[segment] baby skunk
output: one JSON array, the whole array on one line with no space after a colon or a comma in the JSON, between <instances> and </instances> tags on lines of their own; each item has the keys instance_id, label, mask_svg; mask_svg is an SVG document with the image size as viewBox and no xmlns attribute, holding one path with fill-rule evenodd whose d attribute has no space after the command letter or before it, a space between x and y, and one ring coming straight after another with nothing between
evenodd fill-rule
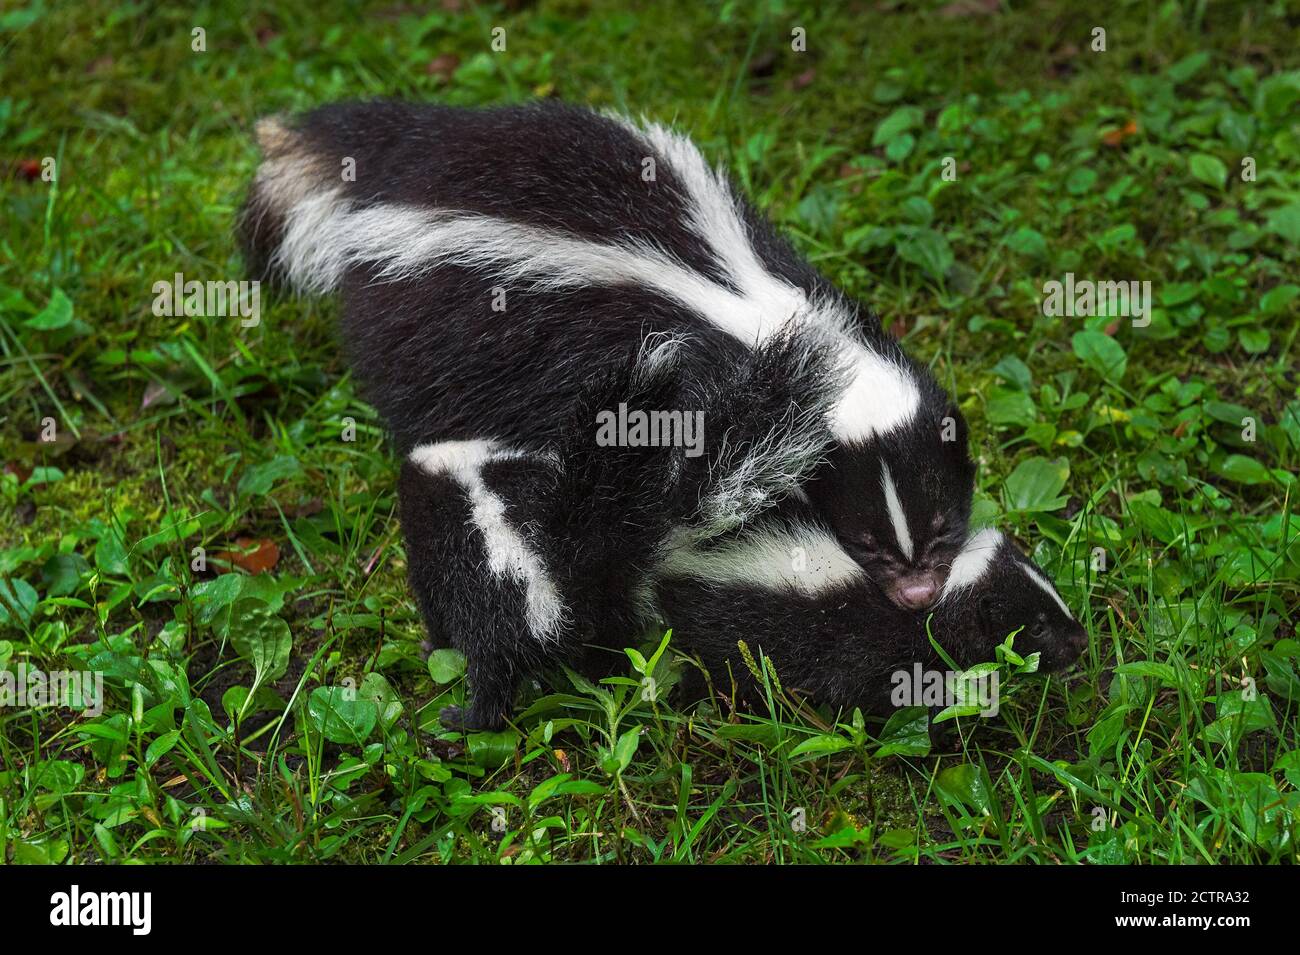
<instances>
[{"instance_id":1,"label":"baby skunk","mask_svg":"<svg viewBox=\"0 0 1300 955\"><path fill-rule=\"evenodd\" d=\"M731 457L730 479L716 484L735 496L715 512L744 521L798 484L846 549L900 606L918 608L932 603L966 533L974 477L963 417L928 371L908 358L871 313L823 279L706 161L689 140L671 131L552 102L478 110L389 102L333 104L287 120L264 120L257 129L264 157L239 221L246 258L255 272L308 292L342 291L344 335L353 367L403 454L429 442L491 438L502 446L539 453L555 445L583 384L649 341L681 341L678 373L706 381L718 364L784 334L833 352L839 374L827 376L825 430L780 431ZM725 435L732 423L713 419L709 433ZM776 488L746 478L779 478Z\"/></svg>"},{"instance_id":2,"label":"baby skunk","mask_svg":"<svg viewBox=\"0 0 1300 955\"><path fill-rule=\"evenodd\" d=\"M889 710L893 674L920 662L928 669L947 669L925 635L927 616L935 639L961 668L995 659L994 647L1015 631L1014 650L1023 657L1038 651L1040 672L1064 670L1085 649L1088 636L1040 570L1001 534L988 528L971 535L957 557L934 610L917 612L900 609L873 588L847 552L808 514L790 506L766 516L733 539L701 549L683 547L667 555L657 569L656 598L673 629L674 645L699 655L719 690L735 684L743 698L757 699L757 685L737 646L743 639L756 659L760 650L769 657L783 686L804 691L815 702L879 713Z\"/></svg>"}]
</instances>

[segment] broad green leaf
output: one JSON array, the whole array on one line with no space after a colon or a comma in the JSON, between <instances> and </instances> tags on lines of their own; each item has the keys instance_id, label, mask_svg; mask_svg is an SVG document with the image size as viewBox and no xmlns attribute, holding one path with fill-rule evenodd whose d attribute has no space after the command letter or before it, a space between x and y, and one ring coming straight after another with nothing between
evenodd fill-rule
<instances>
[{"instance_id":1,"label":"broad green leaf","mask_svg":"<svg viewBox=\"0 0 1300 955\"><path fill-rule=\"evenodd\" d=\"M464 657L459 651L447 648L434 650L430 655L427 662L429 673L434 682L441 685L450 684L460 677L466 670L466 662Z\"/></svg>"},{"instance_id":2,"label":"broad green leaf","mask_svg":"<svg viewBox=\"0 0 1300 955\"><path fill-rule=\"evenodd\" d=\"M502 765L513 756L517 749L520 738L520 734L512 729L498 732L471 733L466 738L466 746L470 756L475 765L488 769L493 769Z\"/></svg>"},{"instance_id":3,"label":"broad green leaf","mask_svg":"<svg viewBox=\"0 0 1300 955\"><path fill-rule=\"evenodd\" d=\"M1240 454L1230 454L1218 465L1217 470L1222 476L1236 482L1249 485L1268 483L1271 478L1270 472L1265 465L1255 458Z\"/></svg>"},{"instance_id":4,"label":"broad green leaf","mask_svg":"<svg viewBox=\"0 0 1300 955\"><path fill-rule=\"evenodd\" d=\"M223 710L233 723L240 719L251 695L250 688L240 685L236 685L228 688L223 694L221 700Z\"/></svg>"},{"instance_id":5,"label":"broad green leaf","mask_svg":"<svg viewBox=\"0 0 1300 955\"><path fill-rule=\"evenodd\" d=\"M1200 181L1221 190L1226 182L1228 172L1224 163L1216 157L1208 154L1198 153L1190 157L1189 164L1189 169L1193 177Z\"/></svg>"},{"instance_id":6,"label":"broad green leaf","mask_svg":"<svg viewBox=\"0 0 1300 955\"><path fill-rule=\"evenodd\" d=\"M893 755L916 756L924 756L930 752L931 744L929 733L929 716L926 707L902 707L889 718L878 739L881 745L873 755L878 759Z\"/></svg>"},{"instance_id":7,"label":"broad green leaf","mask_svg":"<svg viewBox=\"0 0 1300 955\"><path fill-rule=\"evenodd\" d=\"M1272 338L1268 329L1258 328L1239 327L1237 331L1239 343L1244 351L1250 354L1262 354L1268 350Z\"/></svg>"},{"instance_id":8,"label":"broad green leaf","mask_svg":"<svg viewBox=\"0 0 1300 955\"><path fill-rule=\"evenodd\" d=\"M810 753L819 755L832 754L852 747L852 742L844 737L831 735L818 735L805 740L796 746L789 754L792 758L798 756Z\"/></svg>"},{"instance_id":9,"label":"broad green leaf","mask_svg":"<svg viewBox=\"0 0 1300 955\"><path fill-rule=\"evenodd\" d=\"M180 737L180 730L173 730L161 735L151 742L145 752L145 767L152 767L175 746Z\"/></svg>"},{"instance_id":10,"label":"broad green leaf","mask_svg":"<svg viewBox=\"0 0 1300 955\"><path fill-rule=\"evenodd\" d=\"M67 840L59 838L48 838L39 840L16 840L12 845L14 863L22 865L57 865L65 860L69 851L69 844ZM0 30L5 25L0 21Z\"/></svg>"},{"instance_id":11,"label":"broad green leaf","mask_svg":"<svg viewBox=\"0 0 1300 955\"><path fill-rule=\"evenodd\" d=\"M77 553L52 555L42 567L42 580L48 597L72 595L79 588L82 577L90 572L90 567L87 561Z\"/></svg>"},{"instance_id":12,"label":"broad green leaf","mask_svg":"<svg viewBox=\"0 0 1300 955\"><path fill-rule=\"evenodd\" d=\"M386 731L392 727L403 711L401 699L381 673L372 672L365 675L358 690L359 697L370 702L375 706L381 729Z\"/></svg>"},{"instance_id":13,"label":"broad green leaf","mask_svg":"<svg viewBox=\"0 0 1300 955\"><path fill-rule=\"evenodd\" d=\"M287 622L272 614L266 604L259 600L246 598L234 603L229 627L231 643L238 654L254 666L256 673L254 688L262 683L276 681L287 671L292 639Z\"/></svg>"},{"instance_id":14,"label":"broad green leaf","mask_svg":"<svg viewBox=\"0 0 1300 955\"><path fill-rule=\"evenodd\" d=\"M80 785L85 776L85 766L68 760L52 759L39 763L32 772L31 787L43 789L56 794L68 793Z\"/></svg>"},{"instance_id":15,"label":"broad green leaf","mask_svg":"<svg viewBox=\"0 0 1300 955\"><path fill-rule=\"evenodd\" d=\"M637 726L625 731L616 742L613 752L613 756L617 766L617 773L625 771L630 765L638 748L642 733L641 727Z\"/></svg>"},{"instance_id":16,"label":"broad green leaf","mask_svg":"<svg viewBox=\"0 0 1300 955\"><path fill-rule=\"evenodd\" d=\"M1300 202L1295 202L1275 209L1267 217L1267 228L1282 237L1293 245L1300 245Z\"/></svg>"},{"instance_id":17,"label":"broad green leaf","mask_svg":"<svg viewBox=\"0 0 1300 955\"><path fill-rule=\"evenodd\" d=\"M36 330L53 330L61 328L69 324L73 317L73 308L72 303L61 289L55 289L49 302L43 310L23 323L24 327Z\"/></svg>"},{"instance_id":18,"label":"broad green leaf","mask_svg":"<svg viewBox=\"0 0 1300 955\"><path fill-rule=\"evenodd\" d=\"M919 228L910 236L902 240L898 246L898 253L904 260L919 266L935 279L942 279L953 262L953 255L947 240L940 232L929 228Z\"/></svg>"},{"instance_id":19,"label":"broad green leaf","mask_svg":"<svg viewBox=\"0 0 1300 955\"><path fill-rule=\"evenodd\" d=\"M237 488L239 495L258 496L265 495L276 482L296 475L301 472L301 467L297 459L291 456L279 456L268 462L248 468L243 474L238 483Z\"/></svg>"},{"instance_id":20,"label":"broad green leaf","mask_svg":"<svg viewBox=\"0 0 1300 955\"><path fill-rule=\"evenodd\" d=\"M1036 230L1028 227L1021 227L1009 236L1006 243L1008 247L1017 253L1038 259L1046 258L1048 251L1046 241L1043 235Z\"/></svg>"},{"instance_id":21,"label":"broad green leaf","mask_svg":"<svg viewBox=\"0 0 1300 955\"><path fill-rule=\"evenodd\" d=\"M1287 307L1300 293L1300 286L1293 284L1281 284L1266 293L1260 298L1260 310L1267 315L1283 312Z\"/></svg>"},{"instance_id":22,"label":"broad green leaf","mask_svg":"<svg viewBox=\"0 0 1300 955\"><path fill-rule=\"evenodd\" d=\"M1069 194L1078 196L1085 194L1094 188L1097 178L1097 174L1093 169L1086 167L1078 167L1071 172L1066 181L1066 187Z\"/></svg>"},{"instance_id":23,"label":"broad green leaf","mask_svg":"<svg viewBox=\"0 0 1300 955\"><path fill-rule=\"evenodd\" d=\"M1084 330L1074 334L1071 340L1074 353L1105 381L1119 381L1124 375L1127 364L1127 356L1123 348L1114 338L1098 331Z\"/></svg>"},{"instance_id":24,"label":"broad green leaf","mask_svg":"<svg viewBox=\"0 0 1300 955\"><path fill-rule=\"evenodd\" d=\"M1027 427L1035 422L1037 417L1037 407L1032 397L1023 391L1015 390L999 389L990 397L986 407L986 415L990 423L997 425L1016 425Z\"/></svg>"},{"instance_id":25,"label":"broad green leaf","mask_svg":"<svg viewBox=\"0 0 1300 955\"><path fill-rule=\"evenodd\" d=\"M1188 80L1203 68L1210 58L1206 51L1202 50L1188 55L1169 67L1164 73L1175 83L1180 84Z\"/></svg>"},{"instance_id":26,"label":"broad green leaf","mask_svg":"<svg viewBox=\"0 0 1300 955\"><path fill-rule=\"evenodd\" d=\"M873 135L872 146L878 147L892 141L903 133L908 131L921 124L925 115L920 108L913 106L905 106L896 110L879 123Z\"/></svg>"},{"instance_id":27,"label":"broad green leaf","mask_svg":"<svg viewBox=\"0 0 1300 955\"><path fill-rule=\"evenodd\" d=\"M910 155L915 146L915 138L909 133L905 133L891 140L886 147L885 152L887 158L894 162L900 162Z\"/></svg>"},{"instance_id":28,"label":"broad green leaf","mask_svg":"<svg viewBox=\"0 0 1300 955\"><path fill-rule=\"evenodd\" d=\"M355 690L337 687L316 687L309 696L308 707L309 718L314 726L327 740L342 745L362 745L371 734L377 722L377 712L373 701L359 699Z\"/></svg>"},{"instance_id":29,"label":"broad green leaf","mask_svg":"<svg viewBox=\"0 0 1300 955\"><path fill-rule=\"evenodd\" d=\"M95 566L103 573L110 576L126 576L130 574L127 552L121 536L115 527L106 532L99 538L94 551L94 558Z\"/></svg>"},{"instance_id":30,"label":"broad green leaf","mask_svg":"<svg viewBox=\"0 0 1300 955\"><path fill-rule=\"evenodd\" d=\"M962 805L983 815L991 815L992 800L980 769L970 762L943 769L934 779L938 789Z\"/></svg>"},{"instance_id":31,"label":"broad green leaf","mask_svg":"<svg viewBox=\"0 0 1300 955\"><path fill-rule=\"evenodd\" d=\"M31 622L39 600L38 592L24 580L16 578L0 578L0 626L6 625L25 628Z\"/></svg>"},{"instance_id":32,"label":"broad green leaf","mask_svg":"<svg viewBox=\"0 0 1300 955\"><path fill-rule=\"evenodd\" d=\"M1004 484L1004 498L1007 510L1027 512L1056 510L1065 505L1067 498L1059 496L1069 476L1068 461L1064 457L1051 460L1040 457L1033 457L1021 462L1008 477Z\"/></svg>"},{"instance_id":33,"label":"broad green leaf","mask_svg":"<svg viewBox=\"0 0 1300 955\"><path fill-rule=\"evenodd\" d=\"M1032 373L1024 361L1015 355L1006 355L991 369L992 373L997 375L1018 388L1027 392L1032 388Z\"/></svg>"}]
</instances>

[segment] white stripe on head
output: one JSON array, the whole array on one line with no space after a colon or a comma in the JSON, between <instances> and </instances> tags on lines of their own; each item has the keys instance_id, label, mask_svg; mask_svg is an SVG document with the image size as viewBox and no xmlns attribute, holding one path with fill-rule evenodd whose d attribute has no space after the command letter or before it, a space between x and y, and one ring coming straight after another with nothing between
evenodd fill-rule
<instances>
[{"instance_id":1,"label":"white stripe on head","mask_svg":"<svg viewBox=\"0 0 1300 955\"><path fill-rule=\"evenodd\" d=\"M842 442L859 442L884 434L912 420L919 411L921 396L915 381L905 368L877 354L858 342L845 342L841 349L842 360L849 370L849 379L832 416L832 432Z\"/></svg>"},{"instance_id":2,"label":"white stripe on head","mask_svg":"<svg viewBox=\"0 0 1300 955\"><path fill-rule=\"evenodd\" d=\"M995 555L1004 542L1004 536L993 528L985 528L970 535L959 554L954 560L940 595L940 601L948 599L950 595L975 585L981 580L988 569Z\"/></svg>"},{"instance_id":3,"label":"white stripe on head","mask_svg":"<svg viewBox=\"0 0 1300 955\"><path fill-rule=\"evenodd\" d=\"M283 269L292 285L303 291L324 293L336 288L348 263L346 237L339 231L347 227L346 212L347 206L339 187L307 195L293 203L285 212L285 225L281 241L272 258L272 263Z\"/></svg>"},{"instance_id":4,"label":"white stripe on head","mask_svg":"<svg viewBox=\"0 0 1300 955\"><path fill-rule=\"evenodd\" d=\"M702 549L693 547L687 534L678 533L654 572L658 578L693 578L718 586L754 586L773 591L790 591L813 597L836 588L865 581L865 572L826 530L814 525L770 524L721 545Z\"/></svg>"},{"instance_id":5,"label":"white stripe on head","mask_svg":"<svg viewBox=\"0 0 1300 955\"><path fill-rule=\"evenodd\" d=\"M1019 565L1028 577L1055 601L1067 618L1074 620L1073 616L1068 607L1050 582L1036 569L1028 563L1020 561Z\"/></svg>"},{"instance_id":6,"label":"white stripe on head","mask_svg":"<svg viewBox=\"0 0 1300 955\"><path fill-rule=\"evenodd\" d=\"M913 542L902 505L888 465L882 461L882 483L888 514L899 549L907 560L912 561L914 550Z\"/></svg>"},{"instance_id":7,"label":"white stripe on head","mask_svg":"<svg viewBox=\"0 0 1300 955\"><path fill-rule=\"evenodd\" d=\"M526 620L530 633L540 641L554 640L567 612L555 584L541 560L507 519L505 502L488 488L482 478L481 469L488 462L522 458L523 453L498 449L495 442L486 440L450 441L418 446L411 451L409 459L430 475L449 475L463 487L471 505L471 520L482 537L490 573L500 579L508 579L525 587Z\"/></svg>"}]
</instances>

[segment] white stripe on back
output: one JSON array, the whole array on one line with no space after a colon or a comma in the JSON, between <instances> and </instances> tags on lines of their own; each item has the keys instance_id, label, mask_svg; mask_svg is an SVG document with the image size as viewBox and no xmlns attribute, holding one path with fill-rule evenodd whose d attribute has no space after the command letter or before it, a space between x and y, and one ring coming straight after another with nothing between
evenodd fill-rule
<instances>
[{"instance_id":1,"label":"white stripe on back","mask_svg":"<svg viewBox=\"0 0 1300 955\"><path fill-rule=\"evenodd\" d=\"M845 585L861 583L867 579L864 571L827 531L816 525L765 525L739 538L714 547L698 548L691 545L687 536L681 534L668 547L655 572L659 578L695 578L717 586L754 586L777 591L792 591L812 597Z\"/></svg>"},{"instance_id":2,"label":"white stripe on back","mask_svg":"<svg viewBox=\"0 0 1300 955\"><path fill-rule=\"evenodd\" d=\"M843 366L850 371L849 382L832 414L832 431L841 442L863 441L911 421L921 405L920 391L906 369L875 352L860 338L851 305L834 298L810 302L803 291L763 267L725 176L712 169L690 139L651 123L643 130L622 121L671 168L685 191L687 226L709 246L738 292L711 280L664 249L647 243L592 241L557 231L463 211L390 203L356 208L337 186L312 193L306 183L312 164L298 159L263 164L278 201L286 206L284 236L274 259L296 287L325 293L337 287L350 264L373 263L380 281L413 278L444 265L486 270L504 285L519 284L544 290L600 285L640 285L679 303L751 348L792 325L820 328L829 336Z\"/></svg>"}]
</instances>

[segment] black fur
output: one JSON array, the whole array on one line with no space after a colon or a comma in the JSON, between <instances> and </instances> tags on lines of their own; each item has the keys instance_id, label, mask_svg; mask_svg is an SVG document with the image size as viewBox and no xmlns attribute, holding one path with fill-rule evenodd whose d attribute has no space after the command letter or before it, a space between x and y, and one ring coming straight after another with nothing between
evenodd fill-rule
<instances>
[{"instance_id":1,"label":"black fur","mask_svg":"<svg viewBox=\"0 0 1300 955\"><path fill-rule=\"evenodd\" d=\"M424 441L492 438L522 449L543 450L557 442L586 380L609 371L648 340L681 339L678 372L686 382L707 383L718 365L737 360L747 346L653 288L625 284L541 290L526 284L506 288L506 312L492 311L497 280L490 270L442 266L409 278L380 280L381 264L354 260L341 277L346 350L367 398L379 409L401 454ZM385 102L335 104L298 117L262 136L268 161L297 157L301 190L336 190L353 209L388 203L485 214L591 241L651 245L722 286L735 286L708 244L686 225L685 188L670 160L658 154L654 180L641 176L649 144L619 122L579 108L550 102L481 110ZM852 314L863 343L904 370L921 388L922 411L908 428L885 439L831 449L819 470L791 472L785 484L805 482L822 516L870 572L888 583L896 599L900 583L921 575L941 584L950 547L965 531L973 482L964 421L926 369L909 360L870 312L849 301L803 260L763 217L741 200L737 204L752 247L764 266L811 298L839 301ZM285 219L275 191L258 180L239 219L249 267L274 278ZM898 475L916 540L916 559L910 562L888 548L878 469L884 459ZM788 490L758 486L742 497L769 507ZM733 423L720 412L706 424L709 435L727 434ZM958 439L941 443L937 437L949 417L957 422ZM835 397L834 376L822 375L820 404ZM355 182L339 176L345 159L355 160ZM773 428L801 407L777 410Z\"/></svg>"},{"instance_id":2,"label":"black fur","mask_svg":"<svg viewBox=\"0 0 1300 955\"><path fill-rule=\"evenodd\" d=\"M681 531L700 532L722 519L715 502L716 472L734 443L744 446L770 436L778 410L785 415L819 383L819 355L780 337L718 369L711 379L681 378L674 354L637 353L585 383L565 428L546 451L512 451L475 471L486 489L504 504L504 519L539 560L565 608L563 623L545 641L529 630L526 585L489 571L489 547L473 520L473 506L466 483L449 472L431 473L409 456L403 464L399 488L409 579L435 646L455 646L466 655L472 703L467 711L447 713L446 724L464 728L496 728L508 716L520 681L560 662L587 669L600 650L618 651L658 619L649 582L665 548ZM732 428L696 459L682 447L597 446L595 415L621 402L633 409L699 410L707 419L734 411Z\"/></svg>"}]
</instances>

